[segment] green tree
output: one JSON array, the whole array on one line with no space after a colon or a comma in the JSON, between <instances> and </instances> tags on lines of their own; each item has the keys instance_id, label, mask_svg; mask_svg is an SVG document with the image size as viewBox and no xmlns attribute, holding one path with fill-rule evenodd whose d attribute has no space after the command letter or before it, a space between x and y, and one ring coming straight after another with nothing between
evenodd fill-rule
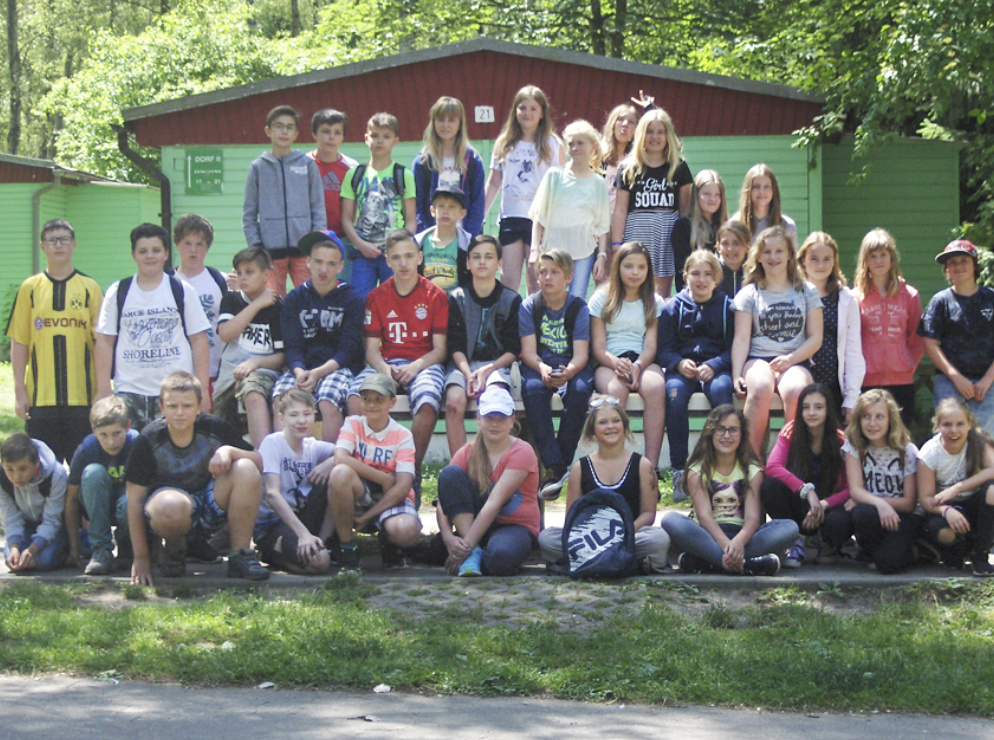
<instances>
[{"instance_id":1,"label":"green tree","mask_svg":"<svg viewBox=\"0 0 994 740\"><path fill-rule=\"evenodd\" d=\"M113 126L124 123L120 113L123 109L223 88L280 75L274 62L280 57L279 40L271 41L249 31L251 12L247 5L229 5L218 0L191 0L178 5L137 36L116 36L106 31L96 34L89 55L71 78L59 80L41 103L41 110L60 117L65 125L56 135L60 162L76 168L132 182L143 182L145 177L118 152ZM153 160L159 155L154 149L142 153Z\"/></svg>"}]
</instances>

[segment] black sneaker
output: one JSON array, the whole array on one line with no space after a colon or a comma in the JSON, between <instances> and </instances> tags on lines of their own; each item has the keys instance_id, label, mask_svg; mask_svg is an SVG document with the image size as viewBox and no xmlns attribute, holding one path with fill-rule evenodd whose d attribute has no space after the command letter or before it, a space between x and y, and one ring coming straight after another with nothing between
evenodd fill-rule
<instances>
[{"instance_id":1,"label":"black sneaker","mask_svg":"<svg viewBox=\"0 0 994 740\"><path fill-rule=\"evenodd\" d=\"M681 571L688 574L701 574L710 571L710 564L705 560L688 552L682 552L678 559L678 565Z\"/></svg>"},{"instance_id":2,"label":"black sneaker","mask_svg":"<svg viewBox=\"0 0 994 740\"><path fill-rule=\"evenodd\" d=\"M568 480L570 472L569 467L554 467L547 470L545 478L539 492L539 496L542 500L549 501L555 501L560 497L562 488Z\"/></svg>"},{"instance_id":3,"label":"black sneaker","mask_svg":"<svg viewBox=\"0 0 994 740\"><path fill-rule=\"evenodd\" d=\"M409 567L404 552L381 531L377 534L377 539L382 559L382 564L383 570L388 570L405 569Z\"/></svg>"},{"instance_id":4,"label":"black sneaker","mask_svg":"<svg viewBox=\"0 0 994 740\"><path fill-rule=\"evenodd\" d=\"M228 558L227 574L229 578L242 578L255 581L265 580L270 577L270 571L263 566L254 550L250 549L244 549L233 552Z\"/></svg>"},{"instance_id":5,"label":"black sneaker","mask_svg":"<svg viewBox=\"0 0 994 740\"><path fill-rule=\"evenodd\" d=\"M163 560L160 566L162 576L170 578L181 577L185 575L186 553L187 546L185 541L181 541L180 543L172 545L166 541L163 553Z\"/></svg>"},{"instance_id":6,"label":"black sneaker","mask_svg":"<svg viewBox=\"0 0 994 740\"><path fill-rule=\"evenodd\" d=\"M990 562L987 553L978 554L973 561L973 575L977 577L990 577L994 576L994 566Z\"/></svg>"},{"instance_id":7,"label":"black sneaker","mask_svg":"<svg viewBox=\"0 0 994 740\"><path fill-rule=\"evenodd\" d=\"M778 556L774 554L769 554L758 557L745 559L743 572L747 575L756 576L772 576L777 574L780 569L780 560Z\"/></svg>"},{"instance_id":8,"label":"black sneaker","mask_svg":"<svg viewBox=\"0 0 994 740\"><path fill-rule=\"evenodd\" d=\"M188 539L186 553L187 560L194 563L209 564L216 564L222 562L223 558L201 535L197 535Z\"/></svg>"},{"instance_id":9,"label":"black sneaker","mask_svg":"<svg viewBox=\"0 0 994 740\"><path fill-rule=\"evenodd\" d=\"M340 572L357 572L361 571L361 558L357 547L348 548L342 547L339 559Z\"/></svg>"}]
</instances>

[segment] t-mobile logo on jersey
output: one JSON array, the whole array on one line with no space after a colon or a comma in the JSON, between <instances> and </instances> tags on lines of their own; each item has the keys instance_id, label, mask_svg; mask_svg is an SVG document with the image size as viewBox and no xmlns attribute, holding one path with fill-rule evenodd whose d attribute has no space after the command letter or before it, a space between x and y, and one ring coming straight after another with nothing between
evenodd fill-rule
<instances>
[{"instance_id":1,"label":"t-mobile logo on jersey","mask_svg":"<svg viewBox=\"0 0 994 740\"><path fill-rule=\"evenodd\" d=\"M403 343L406 338L408 337L407 326L406 322L392 322L387 324L387 333L391 341L392 342L398 344Z\"/></svg>"}]
</instances>

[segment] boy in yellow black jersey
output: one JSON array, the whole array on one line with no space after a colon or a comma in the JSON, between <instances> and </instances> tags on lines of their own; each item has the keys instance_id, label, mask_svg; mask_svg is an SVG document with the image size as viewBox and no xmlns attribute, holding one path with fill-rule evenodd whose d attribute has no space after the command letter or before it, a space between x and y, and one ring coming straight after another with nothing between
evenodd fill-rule
<instances>
[{"instance_id":1,"label":"boy in yellow black jersey","mask_svg":"<svg viewBox=\"0 0 994 740\"><path fill-rule=\"evenodd\" d=\"M14 373L16 414L24 420L27 434L46 443L60 461L71 458L76 448L89 433L89 410L96 392L96 376L94 360L95 326L103 296L101 288L93 279L75 270L72 259L76 246L74 230L68 222L56 218L45 223L41 230L40 247L48 262L45 271L29 278L21 285L11 312L6 333L11 340L11 360Z\"/></svg>"}]
</instances>

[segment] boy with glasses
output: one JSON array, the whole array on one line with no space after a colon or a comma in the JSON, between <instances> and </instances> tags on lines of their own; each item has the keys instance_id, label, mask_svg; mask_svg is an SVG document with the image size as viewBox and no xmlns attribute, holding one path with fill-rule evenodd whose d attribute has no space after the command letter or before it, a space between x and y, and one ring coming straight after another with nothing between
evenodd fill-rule
<instances>
[{"instance_id":1,"label":"boy with glasses","mask_svg":"<svg viewBox=\"0 0 994 740\"><path fill-rule=\"evenodd\" d=\"M71 458L76 448L89 433L89 410L96 394L96 370L94 362L95 327L103 296L101 288L93 279L75 270L72 257L76 247L74 230L66 220L54 219L45 223L40 234L40 248L46 259L46 270L25 280L18 291L10 316L6 332L11 341L11 361L14 373L16 414L24 420L27 434L46 443L60 461Z\"/></svg>"},{"instance_id":2,"label":"boy with glasses","mask_svg":"<svg viewBox=\"0 0 994 740\"><path fill-rule=\"evenodd\" d=\"M291 148L299 132L299 113L291 106L281 105L271 110L267 116L265 131L272 143L272 149L253 161L249 168L243 207L243 229L248 246L264 246L273 258L274 270L267 287L277 291L282 298L286 295L286 280L289 273L295 288L304 283L309 276L305 256L295 247L300 238L309 232L327 229L323 185L318 167L309 155Z\"/></svg>"}]
</instances>

